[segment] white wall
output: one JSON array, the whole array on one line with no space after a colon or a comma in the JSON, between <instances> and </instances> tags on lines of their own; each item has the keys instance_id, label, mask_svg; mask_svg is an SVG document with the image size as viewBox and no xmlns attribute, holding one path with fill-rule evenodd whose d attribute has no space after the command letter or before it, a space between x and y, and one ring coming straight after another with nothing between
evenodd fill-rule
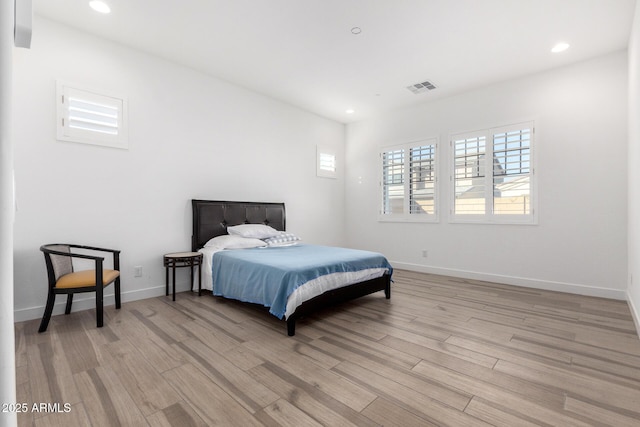
<instances>
[{"instance_id":1,"label":"white wall","mask_svg":"<svg viewBox=\"0 0 640 427\"><path fill-rule=\"evenodd\" d=\"M0 2L0 349L0 404L16 403L15 346L15 336L13 306L13 257L12 253L14 209L13 204L13 180L12 176L13 166L12 111L12 78L13 74L12 59L13 54L14 2ZM17 426L17 417L14 411L0 411L0 426Z\"/></svg>"},{"instance_id":2,"label":"white wall","mask_svg":"<svg viewBox=\"0 0 640 427\"><path fill-rule=\"evenodd\" d=\"M632 33L630 38L628 51L629 59L629 114L628 165L628 180L629 184L628 199L629 206L628 213L628 268L629 272L628 287L628 300L635 318L637 328L640 332L640 173L637 168L640 163L640 4L636 2Z\"/></svg>"},{"instance_id":3,"label":"white wall","mask_svg":"<svg viewBox=\"0 0 640 427\"><path fill-rule=\"evenodd\" d=\"M349 245L366 249L383 251L396 267L616 298L625 299L627 261L626 230L627 216L627 163L626 159L627 123L627 59L624 51L575 65L499 84L347 126L346 159L348 169L345 177L346 195L346 226ZM539 199L539 225L478 225L449 223L448 211L450 195L448 134L455 132L509 124L532 119L536 122L535 149ZM440 137L440 222L436 224L396 223L378 223L380 165L378 155L379 147L427 137ZM428 258L421 257L424 249L428 250Z\"/></svg>"},{"instance_id":4,"label":"white wall","mask_svg":"<svg viewBox=\"0 0 640 427\"><path fill-rule=\"evenodd\" d=\"M343 245L344 178L340 170L337 179L317 178L315 166L316 144L334 146L342 161L344 145L344 126L211 77L160 59L74 30L44 19L36 19L31 51L18 51L15 57L15 160L18 210L15 227L15 298L16 320L41 317L46 297L46 275L40 245L53 242L73 242L122 249L123 301L164 293L162 254L191 248L191 198L285 202L287 207L287 228L311 243ZM55 90L56 78L125 95L129 103L129 150L119 150L55 140ZM143 266L143 278L133 278L133 266ZM187 289L187 273L180 274L181 289ZM77 307L91 307L90 297ZM63 301L62 297L55 313L60 313Z\"/></svg>"}]
</instances>

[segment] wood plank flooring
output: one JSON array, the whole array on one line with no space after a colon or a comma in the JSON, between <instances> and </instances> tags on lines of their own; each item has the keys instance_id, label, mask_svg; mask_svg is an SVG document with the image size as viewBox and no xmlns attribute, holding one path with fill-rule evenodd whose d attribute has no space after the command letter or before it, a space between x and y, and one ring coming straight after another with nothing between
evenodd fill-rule
<instances>
[{"instance_id":1,"label":"wood plank flooring","mask_svg":"<svg viewBox=\"0 0 640 427\"><path fill-rule=\"evenodd\" d=\"M623 302L396 270L390 301L380 292L298 321L295 338L286 336L286 325L259 307L188 292L178 294L175 303L168 296L126 303L117 312L113 306L105 308L105 327L96 329L93 310L52 317L47 333L37 334L39 320L16 323L17 397L29 410L18 415L19 426L278 426L560 426L640 426L640 343L627 304Z\"/></svg>"}]
</instances>

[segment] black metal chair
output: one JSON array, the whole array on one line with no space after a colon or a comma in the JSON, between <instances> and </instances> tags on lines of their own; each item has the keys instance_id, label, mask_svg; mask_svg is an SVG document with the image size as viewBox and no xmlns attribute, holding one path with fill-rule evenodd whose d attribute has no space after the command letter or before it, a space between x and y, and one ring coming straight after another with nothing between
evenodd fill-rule
<instances>
[{"instance_id":1,"label":"black metal chair","mask_svg":"<svg viewBox=\"0 0 640 427\"><path fill-rule=\"evenodd\" d=\"M70 314L74 293L91 292L96 292L96 307L97 327L103 327L103 288L114 282L115 292L115 301L116 309L120 309L121 305L120 292L120 281L119 250L71 244L50 244L39 247L44 254L48 277L49 288L47 301L44 314L38 332L45 332L48 326L57 294L67 294L67 300L65 314ZM113 253L113 269L103 269L104 257L71 252L71 248L86 250ZM72 258L93 260L95 264L95 269L74 272Z\"/></svg>"}]
</instances>

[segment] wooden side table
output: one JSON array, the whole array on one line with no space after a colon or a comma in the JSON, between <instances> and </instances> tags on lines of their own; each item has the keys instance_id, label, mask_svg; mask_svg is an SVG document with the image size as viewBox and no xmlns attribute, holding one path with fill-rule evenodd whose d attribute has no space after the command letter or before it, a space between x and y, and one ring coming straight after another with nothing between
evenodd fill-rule
<instances>
[{"instance_id":1,"label":"wooden side table","mask_svg":"<svg viewBox=\"0 0 640 427\"><path fill-rule=\"evenodd\" d=\"M175 301L175 275L176 268L187 267L191 267L191 290L193 290L194 271L194 267L198 267L198 295L201 296L201 269L203 257L203 253L193 252L178 252L174 253L169 253L164 255L164 266L166 270L166 295L169 296L169 269L173 270L172 278L173 280L173 301Z\"/></svg>"}]
</instances>

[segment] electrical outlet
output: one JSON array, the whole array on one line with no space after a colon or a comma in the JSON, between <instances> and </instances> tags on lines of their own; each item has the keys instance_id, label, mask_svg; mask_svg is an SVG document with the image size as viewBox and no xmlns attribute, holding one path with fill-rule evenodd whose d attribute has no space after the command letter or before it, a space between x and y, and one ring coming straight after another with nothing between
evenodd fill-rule
<instances>
[{"instance_id":1,"label":"electrical outlet","mask_svg":"<svg viewBox=\"0 0 640 427\"><path fill-rule=\"evenodd\" d=\"M422 250L422 257L427 258L428 256L428 250Z\"/></svg>"},{"instance_id":2,"label":"electrical outlet","mask_svg":"<svg viewBox=\"0 0 640 427\"><path fill-rule=\"evenodd\" d=\"M142 277L143 273L142 272L142 266L135 266L134 269L134 277Z\"/></svg>"}]
</instances>

